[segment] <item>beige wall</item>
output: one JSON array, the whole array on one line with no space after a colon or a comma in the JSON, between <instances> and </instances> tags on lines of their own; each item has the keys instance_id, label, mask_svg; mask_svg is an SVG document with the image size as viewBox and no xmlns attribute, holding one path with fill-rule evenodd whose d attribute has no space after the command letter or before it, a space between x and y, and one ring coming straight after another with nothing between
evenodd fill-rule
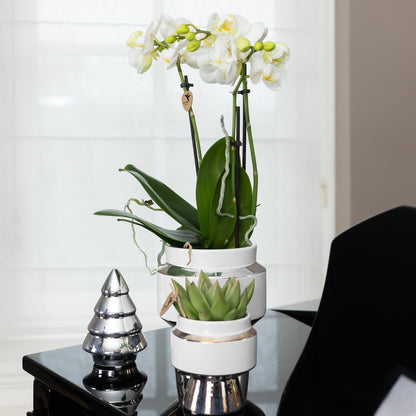
<instances>
[{"instance_id":1,"label":"beige wall","mask_svg":"<svg viewBox=\"0 0 416 416\"><path fill-rule=\"evenodd\" d=\"M416 16L416 0L336 0L336 83L337 95L336 99L337 195L337 232L374 214L401 204L416 205Z\"/></svg>"}]
</instances>

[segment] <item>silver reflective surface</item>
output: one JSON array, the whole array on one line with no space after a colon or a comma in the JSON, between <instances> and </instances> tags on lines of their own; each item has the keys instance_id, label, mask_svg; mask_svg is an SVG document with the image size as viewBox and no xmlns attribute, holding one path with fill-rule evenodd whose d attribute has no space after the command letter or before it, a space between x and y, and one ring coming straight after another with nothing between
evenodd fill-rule
<instances>
[{"instance_id":1,"label":"silver reflective surface","mask_svg":"<svg viewBox=\"0 0 416 416\"><path fill-rule=\"evenodd\" d=\"M88 333L83 343L83 349L88 352L94 355L94 359L95 363L105 366L112 366L117 364L116 360L125 360L125 362L130 362L134 359L136 354L148 345L141 331L142 327L141 322L135 314L136 310L135 306L128 293L128 287L119 270L113 269L107 278L101 290L102 294L94 309L95 313L88 326Z\"/></svg>"},{"instance_id":2,"label":"silver reflective surface","mask_svg":"<svg viewBox=\"0 0 416 416\"><path fill-rule=\"evenodd\" d=\"M176 370L176 377L179 403L186 409L194 413L206 415L224 415L241 410L246 405L247 392L249 373L247 372L238 375L218 376L205 376L186 373Z\"/></svg>"}]
</instances>

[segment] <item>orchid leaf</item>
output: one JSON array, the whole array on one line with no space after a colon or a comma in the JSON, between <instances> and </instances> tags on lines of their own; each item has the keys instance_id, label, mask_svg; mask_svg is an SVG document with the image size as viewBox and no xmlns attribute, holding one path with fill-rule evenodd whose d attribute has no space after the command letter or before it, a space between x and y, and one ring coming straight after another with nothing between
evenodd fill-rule
<instances>
[{"instance_id":1,"label":"orchid leaf","mask_svg":"<svg viewBox=\"0 0 416 416\"><path fill-rule=\"evenodd\" d=\"M197 209L190 204L162 182L148 175L134 166L130 164L124 167L121 171L125 171L129 173L138 180L153 201L165 212L187 229L199 232L199 223Z\"/></svg>"},{"instance_id":2,"label":"orchid leaf","mask_svg":"<svg viewBox=\"0 0 416 416\"><path fill-rule=\"evenodd\" d=\"M239 207L239 217L245 217L251 215L252 188L250 180L245 170L240 167L240 184ZM247 232L253 224L253 218L239 219L239 247L247 246L247 242L245 238ZM225 248L235 248L235 235L233 229L229 242ZM246 237L250 237L251 233Z\"/></svg>"},{"instance_id":3,"label":"orchid leaf","mask_svg":"<svg viewBox=\"0 0 416 416\"><path fill-rule=\"evenodd\" d=\"M107 210L101 210L94 213L94 215L118 217L120 221L126 221L142 227L150 231L156 235L171 246L182 247L186 242L190 242L195 247L200 247L202 242L201 241L200 235L193 231L189 230L168 230L161 227L125 211L109 209Z\"/></svg>"},{"instance_id":4,"label":"orchid leaf","mask_svg":"<svg viewBox=\"0 0 416 416\"><path fill-rule=\"evenodd\" d=\"M226 169L226 139L222 138L212 145L205 155L201 163L197 179L196 196L201 233L206 248L230 248L235 247L235 229L237 213L234 184L234 151L230 147L230 160L228 165L229 171L224 180ZM240 167L240 179L239 216L244 217L251 214L252 194L251 182L245 170ZM254 222L250 219L240 220L239 246L246 246L245 235Z\"/></svg>"},{"instance_id":5,"label":"orchid leaf","mask_svg":"<svg viewBox=\"0 0 416 416\"><path fill-rule=\"evenodd\" d=\"M196 198L201 234L204 240L213 240L213 226L212 222L215 214L212 210L214 199L218 202L219 191L217 190L219 182L225 170L225 155L226 143L224 137L213 144L206 153L201 163L197 178L196 189Z\"/></svg>"}]
</instances>

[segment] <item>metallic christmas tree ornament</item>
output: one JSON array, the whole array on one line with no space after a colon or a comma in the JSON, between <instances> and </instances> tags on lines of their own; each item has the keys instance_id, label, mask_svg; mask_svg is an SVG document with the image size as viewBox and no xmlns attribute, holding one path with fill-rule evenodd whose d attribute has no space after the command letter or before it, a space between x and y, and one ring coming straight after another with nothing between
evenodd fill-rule
<instances>
[{"instance_id":1,"label":"metallic christmas tree ornament","mask_svg":"<svg viewBox=\"0 0 416 416\"><path fill-rule=\"evenodd\" d=\"M134 361L137 353L146 347L147 343L142 332L142 326L140 321L136 315L136 308L129 295L129 289L124 279L121 274L117 269L113 269L107 278L101 290L102 294L94 309L95 313L88 327L89 332L86 337L83 344L83 349L93 355L95 363L104 366L119 366L121 362L128 363Z\"/></svg>"}]
</instances>

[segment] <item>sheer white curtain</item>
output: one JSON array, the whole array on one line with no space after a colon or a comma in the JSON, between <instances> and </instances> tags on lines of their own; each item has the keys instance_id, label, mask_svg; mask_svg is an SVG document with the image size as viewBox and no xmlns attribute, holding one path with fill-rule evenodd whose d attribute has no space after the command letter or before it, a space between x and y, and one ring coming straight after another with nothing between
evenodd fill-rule
<instances>
[{"instance_id":1,"label":"sheer white curtain","mask_svg":"<svg viewBox=\"0 0 416 416\"><path fill-rule=\"evenodd\" d=\"M252 86L250 95L252 126L257 148L260 181L258 223L252 240L258 244L258 259L268 270L268 303L270 307L320 296L325 271L327 250L333 233L333 171L332 46L333 34L332 1L318 0L211 1L65 0L0 0L0 199L0 280L2 289L0 339L0 396L17 394L13 386L30 390L29 378L21 375L20 355L42 349L82 342L103 282L111 268L118 267L125 277L145 330L162 324L155 308L155 282L145 269L143 258L132 242L129 225L117 223L114 219L92 216L93 211L104 208L122 208L129 197L147 198L140 186L128 175L117 170L130 162L165 182L190 201L194 201L194 172L187 117L180 104L181 91L177 74L157 65L140 77L128 63L125 41L130 32L143 29L164 10L175 16L185 16L203 26L211 12L240 14L252 21L262 20L269 28L269 38L283 41L290 46L292 55L281 91L276 93L262 85ZM231 104L228 87L203 84L196 72L187 71L194 88L194 106L204 151L222 134L219 124L220 113L230 120ZM160 242L140 230L139 239L154 266ZM157 213L148 217L167 226L170 221L156 219Z\"/></svg>"}]
</instances>

